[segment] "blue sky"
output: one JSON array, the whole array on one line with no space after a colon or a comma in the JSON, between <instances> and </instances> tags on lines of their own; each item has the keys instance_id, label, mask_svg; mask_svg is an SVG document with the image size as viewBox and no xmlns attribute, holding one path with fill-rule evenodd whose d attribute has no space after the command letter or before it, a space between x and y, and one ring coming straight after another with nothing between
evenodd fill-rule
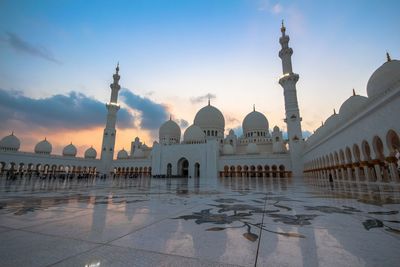
<instances>
[{"instance_id":1,"label":"blue sky","mask_svg":"<svg viewBox=\"0 0 400 267\"><path fill-rule=\"evenodd\" d=\"M15 96L15 91L25 98L53 100L58 95L72 96L71 92L78 92L93 102L105 102L109 100L109 87L116 63L120 62L121 86L131 91L135 99L147 104L136 109L129 103L121 103L131 115L134 127L129 130L121 124L121 133L116 145L128 147L130 141L137 135L149 142L158 135L154 126L160 117L168 117L169 113L177 120L192 123L195 114L206 102L204 95L213 93L212 103L224 113L228 129L238 127L253 105L267 116L270 126L277 125L285 129L283 121L284 110L282 89L277 81L281 74L281 62L277 55L279 51L280 21L284 19L294 52L293 59L294 71L300 74L298 93L304 130L312 131L349 97L354 87L359 94L366 95L366 84L372 72L385 61L385 52L389 51L393 58L399 58L400 28L400 1L255 1L250 0L114 1L2 1L0 5L0 89ZM7 106L7 114L13 117L0 125L0 134L4 135L12 129L23 135L28 117L12 111L12 107ZM67 133L68 127L63 128L44 117L43 122L37 130L30 126L30 131L36 131L37 136L50 135L57 139L61 129ZM82 136L95 124L88 122L88 127L82 126ZM66 125L71 125L71 116L66 116ZM96 123L96 132L102 127ZM83 116L89 121L91 116ZM192 99L204 99L197 102Z\"/></svg>"}]
</instances>

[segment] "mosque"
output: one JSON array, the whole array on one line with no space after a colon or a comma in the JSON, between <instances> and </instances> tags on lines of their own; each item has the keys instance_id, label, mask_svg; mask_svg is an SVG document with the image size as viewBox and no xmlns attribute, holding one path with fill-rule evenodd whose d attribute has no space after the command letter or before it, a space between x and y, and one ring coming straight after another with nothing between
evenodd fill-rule
<instances>
[{"instance_id":1,"label":"mosque","mask_svg":"<svg viewBox=\"0 0 400 267\"><path fill-rule=\"evenodd\" d=\"M315 177L322 180L331 181L339 180L353 182L399 183L400 121L398 117L400 113L400 61L391 59L387 53L387 61L372 74L366 88L368 97L359 95L354 92L339 108L338 113L334 112L306 141L302 136L301 122L296 85L300 75L293 72L291 57L294 51L289 46L289 37L286 33L286 28L282 23L279 56L282 61L283 76L278 80L283 89L285 106L285 120L288 136L284 138L281 130L275 125L270 132L270 125L265 115L253 109L242 121L243 135L238 137L232 129L225 136L225 119L221 111L209 103L198 111L191 125L182 133L178 124L171 119L162 124L159 129L159 140L149 147L142 143L137 136L131 144L130 152L123 149L115 155L116 124L119 107L118 98L120 74L118 65L112 79L110 103L105 104L108 111L100 155L92 147L86 150L83 158L76 157L77 149L71 142L63 150L62 155L53 155L51 142L45 139L36 144L33 152L19 152L20 141L13 133L0 141L0 153L1 173L9 172L24 174L76 174L83 173L91 175L103 174L130 177L135 176L178 177L286 177L297 176Z\"/></svg>"}]
</instances>

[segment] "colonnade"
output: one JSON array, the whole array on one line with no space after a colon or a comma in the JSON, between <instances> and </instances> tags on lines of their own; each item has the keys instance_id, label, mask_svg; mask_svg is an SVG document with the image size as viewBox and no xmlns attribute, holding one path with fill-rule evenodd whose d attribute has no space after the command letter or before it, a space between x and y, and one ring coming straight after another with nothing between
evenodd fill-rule
<instances>
[{"instance_id":1,"label":"colonnade","mask_svg":"<svg viewBox=\"0 0 400 267\"><path fill-rule=\"evenodd\" d=\"M268 165L263 166L259 165L255 166L256 165L236 165L238 166L230 165L232 166L225 165L224 170L219 173L220 177L291 177L291 171L285 170L285 165L272 165L271 167Z\"/></svg>"},{"instance_id":2,"label":"colonnade","mask_svg":"<svg viewBox=\"0 0 400 267\"><path fill-rule=\"evenodd\" d=\"M400 139L398 134L393 130L389 130L386 135L385 142L377 135L370 140L362 140L359 144L355 144L336 150L305 163L304 173L305 177L327 180L331 182L337 180L360 182L395 183L400 183L399 175L400 173Z\"/></svg>"}]
</instances>

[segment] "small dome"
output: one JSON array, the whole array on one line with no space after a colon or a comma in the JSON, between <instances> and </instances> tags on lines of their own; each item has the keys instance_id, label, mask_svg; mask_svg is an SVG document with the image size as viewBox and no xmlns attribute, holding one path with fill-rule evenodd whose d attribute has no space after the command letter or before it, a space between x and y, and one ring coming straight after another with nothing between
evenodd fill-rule
<instances>
[{"instance_id":1,"label":"small dome","mask_svg":"<svg viewBox=\"0 0 400 267\"><path fill-rule=\"evenodd\" d=\"M373 73L370 78L367 84L367 93L368 97L372 98L380 94L386 90L400 81L400 60L391 60L386 62Z\"/></svg>"},{"instance_id":2,"label":"small dome","mask_svg":"<svg viewBox=\"0 0 400 267\"><path fill-rule=\"evenodd\" d=\"M337 113L333 114L329 117L328 118L325 122L324 125L325 127L331 129L335 127L339 124L340 117Z\"/></svg>"},{"instance_id":3,"label":"small dome","mask_svg":"<svg viewBox=\"0 0 400 267\"><path fill-rule=\"evenodd\" d=\"M129 156L128 155L127 151L124 149L123 149L119 151L117 155L117 159L128 159Z\"/></svg>"},{"instance_id":4,"label":"small dome","mask_svg":"<svg viewBox=\"0 0 400 267\"><path fill-rule=\"evenodd\" d=\"M50 154L52 150L52 146L51 143L48 142L46 138L45 139L36 144L35 148L34 149L35 153L42 154Z\"/></svg>"},{"instance_id":5,"label":"small dome","mask_svg":"<svg viewBox=\"0 0 400 267\"><path fill-rule=\"evenodd\" d=\"M1 150L12 151L18 151L20 147L20 141L12 132L12 134L5 137L0 140L0 148Z\"/></svg>"},{"instance_id":6,"label":"small dome","mask_svg":"<svg viewBox=\"0 0 400 267\"><path fill-rule=\"evenodd\" d=\"M232 135L230 136L234 135L235 135L235 134L233 129L230 129L229 131L229 135Z\"/></svg>"},{"instance_id":7,"label":"small dome","mask_svg":"<svg viewBox=\"0 0 400 267\"><path fill-rule=\"evenodd\" d=\"M225 126L225 122L224 117L220 110L213 106L209 104L198 111L194 119L194 125L198 126L203 130L214 129L219 130L223 132Z\"/></svg>"},{"instance_id":8,"label":"small dome","mask_svg":"<svg viewBox=\"0 0 400 267\"><path fill-rule=\"evenodd\" d=\"M96 150L92 147L91 147L87 149L84 154L84 157L90 159L95 159L97 155L97 154Z\"/></svg>"},{"instance_id":9,"label":"small dome","mask_svg":"<svg viewBox=\"0 0 400 267\"><path fill-rule=\"evenodd\" d=\"M133 152L133 157L136 158L141 158L145 157L143 150L139 148L140 149L135 149L134 154Z\"/></svg>"},{"instance_id":10,"label":"small dome","mask_svg":"<svg viewBox=\"0 0 400 267\"><path fill-rule=\"evenodd\" d=\"M144 149L148 149L149 147L145 144L143 144L142 147Z\"/></svg>"},{"instance_id":11,"label":"small dome","mask_svg":"<svg viewBox=\"0 0 400 267\"><path fill-rule=\"evenodd\" d=\"M223 154L226 155L230 155L234 154L234 150L233 146L229 144L225 144L223 147Z\"/></svg>"},{"instance_id":12,"label":"small dome","mask_svg":"<svg viewBox=\"0 0 400 267\"><path fill-rule=\"evenodd\" d=\"M341 106L339 110L339 114L341 118L349 117L349 116L362 109L364 105L368 102L368 98L363 96L357 95L353 95L347 99Z\"/></svg>"},{"instance_id":13,"label":"small dome","mask_svg":"<svg viewBox=\"0 0 400 267\"><path fill-rule=\"evenodd\" d=\"M276 125L273 129L274 132L279 132L280 130L281 129L277 126Z\"/></svg>"},{"instance_id":14,"label":"small dome","mask_svg":"<svg viewBox=\"0 0 400 267\"><path fill-rule=\"evenodd\" d=\"M76 148L72 143L71 141L71 144L70 144L65 147L64 148L62 153L64 157L65 156L75 157L77 153L77 149Z\"/></svg>"},{"instance_id":15,"label":"small dome","mask_svg":"<svg viewBox=\"0 0 400 267\"><path fill-rule=\"evenodd\" d=\"M187 128L184 134L184 142L187 143L200 143L204 142L205 138L205 135L203 131L200 127L195 125L191 125L191 126Z\"/></svg>"},{"instance_id":16,"label":"small dome","mask_svg":"<svg viewBox=\"0 0 400 267\"><path fill-rule=\"evenodd\" d=\"M250 132L259 131L264 131L262 132L268 131L269 127L269 124L267 119L263 114L259 112L254 110L245 117L242 124L243 132L245 134Z\"/></svg>"},{"instance_id":17,"label":"small dome","mask_svg":"<svg viewBox=\"0 0 400 267\"><path fill-rule=\"evenodd\" d=\"M259 150L257 144L253 143L249 143L246 148L246 153L249 154L258 154L259 152Z\"/></svg>"},{"instance_id":18,"label":"small dome","mask_svg":"<svg viewBox=\"0 0 400 267\"><path fill-rule=\"evenodd\" d=\"M175 138L179 142L181 134L181 130L178 124L172 120L171 119L162 124L159 130L159 135L160 143L163 138L169 139L170 138Z\"/></svg>"}]
</instances>

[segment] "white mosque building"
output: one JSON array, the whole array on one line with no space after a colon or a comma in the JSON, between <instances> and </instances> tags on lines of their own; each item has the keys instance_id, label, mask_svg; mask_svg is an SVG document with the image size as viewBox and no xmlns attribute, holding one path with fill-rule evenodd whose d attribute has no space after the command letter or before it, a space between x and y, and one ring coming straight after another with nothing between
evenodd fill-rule
<instances>
[{"instance_id":1,"label":"white mosque building","mask_svg":"<svg viewBox=\"0 0 400 267\"><path fill-rule=\"evenodd\" d=\"M225 121L223 113L209 103L198 111L191 125L182 133L178 124L171 119L162 124L159 129L159 140L154 142L152 148L143 144L138 137L132 142L130 152L123 149L115 155L116 124L119 107L118 103L119 81L119 65L113 77L110 102L106 106L108 110L100 157L94 148L86 149L83 158L76 157L77 149L72 143L65 147L61 155L52 155L52 144L47 140L42 140L35 147L34 152L19 152L20 141L13 133L0 141L0 153L1 173L8 172L45 174L76 173L117 175L128 176L232 177L273 177L308 176L330 181L339 180L356 182L399 183L400 118L400 61L391 59L387 54L387 61L372 74L367 85L367 97L353 93L341 106L338 113L334 112L308 139L303 140L296 85L300 75L293 72L291 57L294 51L289 46L289 37L286 33L286 29L282 23L280 42L282 49L278 52L282 62L283 76L278 80L284 91L285 114L288 136L285 140L281 131L276 125L270 132L270 125L265 115L253 109L242 121L243 135L238 137L232 129L225 136Z\"/></svg>"}]
</instances>

